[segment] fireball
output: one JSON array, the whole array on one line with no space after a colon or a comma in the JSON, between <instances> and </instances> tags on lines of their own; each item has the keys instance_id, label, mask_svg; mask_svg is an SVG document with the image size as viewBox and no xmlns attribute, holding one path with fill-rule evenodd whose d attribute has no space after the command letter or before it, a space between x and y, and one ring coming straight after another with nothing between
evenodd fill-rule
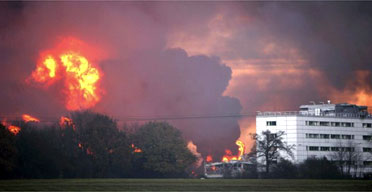
<instances>
[{"instance_id":1,"label":"fireball","mask_svg":"<svg viewBox=\"0 0 372 192\"><path fill-rule=\"evenodd\" d=\"M99 83L102 77L102 73L96 65L96 64L89 59L97 57L96 51L92 51L90 47L78 39L72 38L64 38L60 44L53 49L44 51L40 54L39 62L37 63L36 68L32 73L30 79L47 87L58 81L63 81L64 87L61 91L65 96L65 107L69 110L77 110L90 108L94 106L100 101L103 90L99 87Z\"/></svg>"}]
</instances>

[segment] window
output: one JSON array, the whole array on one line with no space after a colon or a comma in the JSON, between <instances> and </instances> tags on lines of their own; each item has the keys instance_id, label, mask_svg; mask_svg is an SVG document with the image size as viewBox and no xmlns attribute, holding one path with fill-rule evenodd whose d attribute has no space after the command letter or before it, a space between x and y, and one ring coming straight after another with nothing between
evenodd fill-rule
<instances>
[{"instance_id":1,"label":"window","mask_svg":"<svg viewBox=\"0 0 372 192\"><path fill-rule=\"evenodd\" d=\"M319 138L319 134L308 134L309 138Z\"/></svg>"},{"instance_id":2,"label":"window","mask_svg":"<svg viewBox=\"0 0 372 192\"><path fill-rule=\"evenodd\" d=\"M306 125L312 126L316 126L319 125L319 122L315 121L306 121Z\"/></svg>"},{"instance_id":3,"label":"window","mask_svg":"<svg viewBox=\"0 0 372 192\"><path fill-rule=\"evenodd\" d=\"M320 138L323 139L329 139L330 135L329 137L329 134L320 134Z\"/></svg>"},{"instance_id":4,"label":"window","mask_svg":"<svg viewBox=\"0 0 372 192\"><path fill-rule=\"evenodd\" d=\"M353 139L354 139L354 135L341 135L343 136L340 138L344 139L350 139L348 140Z\"/></svg>"},{"instance_id":5,"label":"window","mask_svg":"<svg viewBox=\"0 0 372 192\"><path fill-rule=\"evenodd\" d=\"M319 151L319 147L317 146L309 146L309 151Z\"/></svg>"},{"instance_id":6,"label":"window","mask_svg":"<svg viewBox=\"0 0 372 192\"><path fill-rule=\"evenodd\" d=\"M372 123L363 123L363 128L372 128Z\"/></svg>"},{"instance_id":7,"label":"window","mask_svg":"<svg viewBox=\"0 0 372 192\"><path fill-rule=\"evenodd\" d=\"M331 151L339 151L339 147L331 147Z\"/></svg>"},{"instance_id":8,"label":"window","mask_svg":"<svg viewBox=\"0 0 372 192\"><path fill-rule=\"evenodd\" d=\"M268 121L266 122L267 126L276 126L276 121Z\"/></svg>"},{"instance_id":9,"label":"window","mask_svg":"<svg viewBox=\"0 0 372 192\"><path fill-rule=\"evenodd\" d=\"M368 135L363 135L363 140L372 140L372 136Z\"/></svg>"},{"instance_id":10,"label":"window","mask_svg":"<svg viewBox=\"0 0 372 192\"><path fill-rule=\"evenodd\" d=\"M372 161L364 161L363 164L365 166L372 166Z\"/></svg>"},{"instance_id":11,"label":"window","mask_svg":"<svg viewBox=\"0 0 372 192\"><path fill-rule=\"evenodd\" d=\"M343 127L353 127L353 123L346 122L342 122L341 125Z\"/></svg>"},{"instance_id":12,"label":"window","mask_svg":"<svg viewBox=\"0 0 372 192\"><path fill-rule=\"evenodd\" d=\"M351 147L342 147L341 149L342 151L353 152L355 149Z\"/></svg>"},{"instance_id":13,"label":"window","mask_svg":"<svg viewBox=\"0 0 372 192\"><path fill-rule=\"evenodd\" d=\"M320 122L320 126L329 126L331 124L328 122Z\"/></svg>"},{"instance_id":14,"label":"window","mask_svg":"<svg viewBox=\"0 0 372 192\"><path fill-rule=\"evenodd\" d=\"M331 139L340 139L340 135L331 134Z\"/></svg>"},{"instance_id":15,"label":"window","mask_svg":"<svg viewBox=\"0 0 372 192\"><path fill-rule=\"evenodd\" d=\"M330 151L330 147L320 147L320 151Z\"/></svg>"},{"instance_id":16,"label":"window","mask_svg":"<svg viewBox=\"0 0 372 192\"><path fill-rule=\"evenodd\" d=\"M338 127L340 126L340 122L331 122L331 126Z\"/></svg>"},{"instance_id":17,"label":"window","mask_svg":"<svg viewBox=\"0 0 372 192\"><path fill-rule=\"evenodd\" d=\"M363 148L363 152L372 152L372 148Z\"/></svg>"}]
</instances>

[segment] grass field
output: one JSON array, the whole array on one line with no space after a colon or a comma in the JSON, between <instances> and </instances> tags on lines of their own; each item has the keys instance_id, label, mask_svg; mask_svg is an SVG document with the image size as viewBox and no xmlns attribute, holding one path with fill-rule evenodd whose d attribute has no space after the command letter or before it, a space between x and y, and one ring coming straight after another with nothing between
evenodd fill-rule
<instances>
[{"instance_id":1,"label":"grass field","mask_svg":"<svg viewBox=\"0 0 372 192\"><path fill-rule=\"evenodd\" d=\"M260 180L238 179L231 180L225 179L211 180L189 179L51 179L49 180L0 180L0 190L3 191L372 191L372 180L363 180Z\"/></svg>"}]
</instances>

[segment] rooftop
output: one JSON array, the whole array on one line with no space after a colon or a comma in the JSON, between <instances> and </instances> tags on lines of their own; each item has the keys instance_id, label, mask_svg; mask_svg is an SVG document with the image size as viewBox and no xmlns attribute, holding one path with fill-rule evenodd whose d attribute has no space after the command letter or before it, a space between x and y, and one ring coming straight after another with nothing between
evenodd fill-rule
<instances>
[{"instance_id":1,"label":"rooftop","mask_svg":"<svg viewBox=\"0 0 372 192\"><path fill-rule=\"evenodd\" d=\"M284 111L272 112L266 111L268 112L262 112L258 111L256 116L304 116L325 117L349 118L365 118L372 119L372 115L368 113L368 107L366 106L360 106L353 104L344 103L338 104L332 104L329 102L326 104L323 103L319 104L305 105L301 105L299 111Z\"/></svg>"}]
</instances>

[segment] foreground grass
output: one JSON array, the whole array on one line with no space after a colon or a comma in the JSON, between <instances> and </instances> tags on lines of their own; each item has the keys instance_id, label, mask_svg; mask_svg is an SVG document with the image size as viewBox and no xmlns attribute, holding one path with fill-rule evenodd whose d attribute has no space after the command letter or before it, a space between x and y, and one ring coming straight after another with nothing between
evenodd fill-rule
<instances>
[{"instance_id":1,"label":"foreground grass","mask_svg":"<svg viewBox=\"0 0 372 192\"><path fill-rule=\"evenodd\" d=\"M372 181L362 180L267 180L231 179L206 180L192 179L54 179L46 180L0 180L0 191L372 191Z\"/></svg>"}]
</instances>

